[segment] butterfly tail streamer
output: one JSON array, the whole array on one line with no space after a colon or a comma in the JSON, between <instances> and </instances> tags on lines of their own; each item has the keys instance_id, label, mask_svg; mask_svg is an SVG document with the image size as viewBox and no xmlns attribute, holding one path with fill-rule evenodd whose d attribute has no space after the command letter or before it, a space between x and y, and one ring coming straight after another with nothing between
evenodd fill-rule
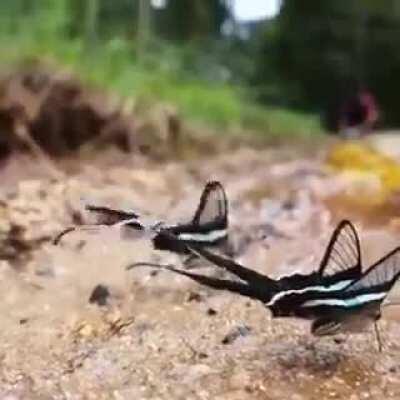
<instances>
[{"instance_id":1,"label":"butterfly tail streamer","mask_svg":"<svg viewBox=\"0 0 400 400\"><path fill-rule=\"evenodd\" d=\"M357 232L353 224L347 220L342 220L337 226L331 236L330 240L320 264L318 272L320 276L328 276L347 272L349 276L356 278L361 274L362 264L360 242Z\"/></svg>"},{"instance_id":2,"label":"butterfly tail streamer","mask_svg":"<svg viewBox=\"0 0 400 400\"><path fill-rule=\"evenodd\" d=\"M355 280L346 287L345 291L349 293L360 291L371 293L377 292L378 293L386 293L385 297L381 301L382 303L394 285L398 280L400 276L400 247L397 247L377 261L365 271L359 279Z\"/></svg>"},{"instance_id":3,"label":"butterfly tail streamer","mask_svg":"<svg viewBox=\"0 0 400 400\"><path fill-rule=\"evenodd\" d=\"M126 212L121 210L117 210L107 207L102 206L86 205L84 210L88 211L96 217L96 222L92 224L87 224L73 227L69 227L60 232L53 240L53 245L58 245L65 236L77 231L83 232L98 233L103 229L107 227L119 227L119 226L140 231L146 230L147 228L144 223L141 222L139 215L133 212Z\"/></svg>"},{"instance_id":4,"label":"butterfly tail streamer","mask_svg":"<svg viewBox=\"0 0 400 400\"><path fill-rule=\"evenodd\" d=\"M103 229L108 228L118 227L119 226L125 229L129 229L129 230L133 228L134 231L151 231L142 224L139 220L136 220L132 222L123 222L111 225L97 224L84 225L72 227L68 227L55 236L52 242L55 245L59 245L64 237L68 235L73 232L98 233L100 233Z\"/></svg>"},{"instance_id":5,"label":"butterfly tail streamer","mask_svg":"<svg viewBox=\"0 0 400 400\"><path fill-rule=\"evenodd\" d=\"M189 249L196 255L200 257L210 263L231 273L240 279L244 281L250 285L254 288L258 288L266 291L277 290L278 285L276 281L266 276L255 271L245 267L239 264L228 258L223 257L208 251L203 248L196 246L189 246Z\"/></svg>"},{"instance_id":6,"label":"butterfly tail streamer","mask_svg":"<svg viewBox=\"0 0 400 400\"><path fill-rule=\"evenodd\" d=\"M213 289L218 290L222 290L241 295L250 298L263 301L263 300L255 290L251 286L241 282L211 277L203 275L193 273L181 270L170 265L155 264L149 263L136 263L127 267L127 269L133 269L133 268L146 266L159 269L168 271L179 275L184 276L195 282Z\"/></svg>"},{"instance_id":7,"label":"butterfly tail streamer","mask_svg":"<svg viewBox=\"0 0 400 400\"><path fill-rule=\"evenodd\" d=\"M84 208L88 211L96 214L104 219L106 218L109 220L113 219L114 220L108 223L111 224L124 220L129 219L139 218L139 215L132 211L127 212L125 211L113 209L109 207L101 206L97 206L88 204Z\"/></svg>"}]
</instances>

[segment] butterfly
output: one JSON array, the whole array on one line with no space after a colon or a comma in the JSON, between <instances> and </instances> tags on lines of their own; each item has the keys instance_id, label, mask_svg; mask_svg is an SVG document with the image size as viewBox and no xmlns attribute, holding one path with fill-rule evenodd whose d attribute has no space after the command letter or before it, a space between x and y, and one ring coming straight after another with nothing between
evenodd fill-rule
<instances>
[{"instance_id":1,"label":"butterfly","mask_svg":"<svg viewBox=\"0 0 400 400\"><path fill-rule=\"evenodd\" d=\"M86 205L86 210L97 215L99 221L93 226L88 225L81 227L74 227L68 228L62 232L54 239L53 243L58 244L63 236L68 233L77 229L86 230L96 230L100 225L111 226L120 226L127 230L152 232L153 247L158 250L170 251L171 252L188 256L188 261L197 258L189 249L188 245L195 245L199 247L205 247L222 248L225 252L229 253L228 232L228 203L225 191L221 183L217 181L211 181L206 184L200 198L199 204L192 219L188 223L166 224L160 221L150 224L146 223L139 215L134 212L128 212L120 210L116 210L106 207L101 207L90 205ZM141 265L146 265L149 263L138 263Z\"/></svg>"},{"instance_id":2,"label":"butterfly","mask_svg":"<svg viewBox=\"0 0 400 400\"><path fill-rule=\"evenodd\" d=\"M294 274L275 281L278 289L272 287L272 294L266 302L265 295L261 296L252 291L252 297L262 300L271 311L274 317L298 317L312 320L311 333L317 336L331 335L339 333L347 333L362 332L373 322L380 352L382 348L377 322L381 317L381 308L390 291L400 276L400 247L394 249L362 273L360 243L356 231L350 221L342 221L335 230L333 234L318 270L308 275ZM207 254L201 250L197 250L210 261L217 262L221 265L221 260ZM269 279L267 287L271 287Z\"/></svg>"}]
</instances>

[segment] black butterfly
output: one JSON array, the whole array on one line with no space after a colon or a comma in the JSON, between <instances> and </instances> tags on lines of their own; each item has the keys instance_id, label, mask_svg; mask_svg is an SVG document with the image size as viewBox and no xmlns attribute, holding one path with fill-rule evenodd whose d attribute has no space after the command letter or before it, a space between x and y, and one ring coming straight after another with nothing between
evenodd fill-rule
<instances>
[{"instance_id":1,"label":"black butterfly","mask_svg":"<svg viewBox=\"0 0 400 400\"><path fill-rule=\"evenodd\" d=\"M128 212L90 205L86 206L87 210L97 215L99 220L97 224L91 226L75 227L69 228L60 233L54 240L54 244L58 244L63 236L68 233L77 229L90 230L96 230L100 225L113 226L117 225L122 226L126 229L136 231L149 231L153 232L152 242L155 249L169 251L180 254L188 255L190 259L196 258L190 250L187 245L194 245L200 247L219 247L229 253L228 234L228 205L226 195L222 184L216 181L212 181L207 183L202 193L199 204L194 216L190 222L171 225L160 222L149 225L142 220L139 215L133 212ZM148 265L145 263L140 263L140 265Z\"/></svg>"},{"instance_id":2,"label":"black butterfly","mask_svg":"<svg viewBox=\"0 0 400 400\"><path fill-rule=\"evenodd\" d=\"M263 290L260 296L259 290L260 286L251 284L250 296L241 288L228 289L262 301L271 311L274 317L298 317L312 320L311 332L316 336L331 335L342 332L360 332L373 322L380 351L382 347L376 322L381 318L381 308L390 291L400 276L400 247L393 250L362 273L360 245L356 231L349 221L342 221L335 230L333 234L318 271L309 275L295 274L280 279L273 282L267 277L265 287L273 293L268 297ZM210 261L227 269L226 258L222 261L220 257L197 248L196 252L201 254ZM235 273L232 261L228 266L230 271ZM245 276L240 277L236 274L241 280L246 280Z\"/></svg>"}]
</instances>

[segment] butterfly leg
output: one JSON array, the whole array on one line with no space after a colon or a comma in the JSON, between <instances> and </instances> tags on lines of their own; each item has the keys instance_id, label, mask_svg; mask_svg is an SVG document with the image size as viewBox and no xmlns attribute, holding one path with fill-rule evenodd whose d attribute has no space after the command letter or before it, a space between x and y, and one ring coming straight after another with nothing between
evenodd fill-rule
<instances>
[{"instance_id":1,"label":"butterfly leg","mask_svg":"<svg viewBox=\"0 0 400 400\"><path fill-rule=\"evenodd\" d=\"M378 351L381 352L383 348L380 334L379 330L378 323L377 321L374 321L374 329L377 342L378 346Z\"/></svg>"}]
</instances>

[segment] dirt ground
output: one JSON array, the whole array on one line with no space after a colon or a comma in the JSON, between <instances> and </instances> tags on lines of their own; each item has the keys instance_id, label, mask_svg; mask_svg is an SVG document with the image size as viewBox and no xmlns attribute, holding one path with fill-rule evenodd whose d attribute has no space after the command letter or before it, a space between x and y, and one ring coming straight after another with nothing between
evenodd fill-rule
<instances>
[{"instance_id":1,"label":"dirt ground","mask_svg":"<svg viewBox=\"0 0 400 400\"><path fill-rule=\"evenodd\" d=\"M257 151L244 148L235 152L206 161L154 163L143 160L109 163L82 163L75 167L75 173L62 180L51 180L42 175L36 164L27 158L16 158L3 167L0 179L2 183L0 240L2 255L0 265L0 288L3 298L0 304L0 399L14 400L31 399L140 399L231 400L262 399L266 400L379 399L400 399L400 345L398 341L400 315L394 308L386 310L380 328L384 343L383 353L378 352L373 330L359 335L318 339L311 336L307 322L290 319L273 319L263 305L234 295L201 287L185 278L166 272L155 273L148 269L125 270L126 266L135 261L159 261L180 264L178 256L154 251L145 239L133 240L110 228L96 234L73 233L57 248L49 241L57 232L72 223L86 221L81 205L88 202L135 210L153 217L174 221L189 218L197 204L202 187L207 180L218 179L225 185L230 202L230 220L234 245L241 250L238 260L244 264L274 277L299 270L309 271L317 267L335 223L342 217L353 219L351 215L334 215L323 200L341 186L324 168L320 156L298 159L298 155L282 150ZM371 228L366 222L357 219L353 221L360 230L365 265L380 257L399 243L400 233L385 226ZM100 283L111 292L107 305L101 306L88 302L92 291ZM215 273L215 268L205 265L201 272Z\"/></svg>"}]
</instances>

